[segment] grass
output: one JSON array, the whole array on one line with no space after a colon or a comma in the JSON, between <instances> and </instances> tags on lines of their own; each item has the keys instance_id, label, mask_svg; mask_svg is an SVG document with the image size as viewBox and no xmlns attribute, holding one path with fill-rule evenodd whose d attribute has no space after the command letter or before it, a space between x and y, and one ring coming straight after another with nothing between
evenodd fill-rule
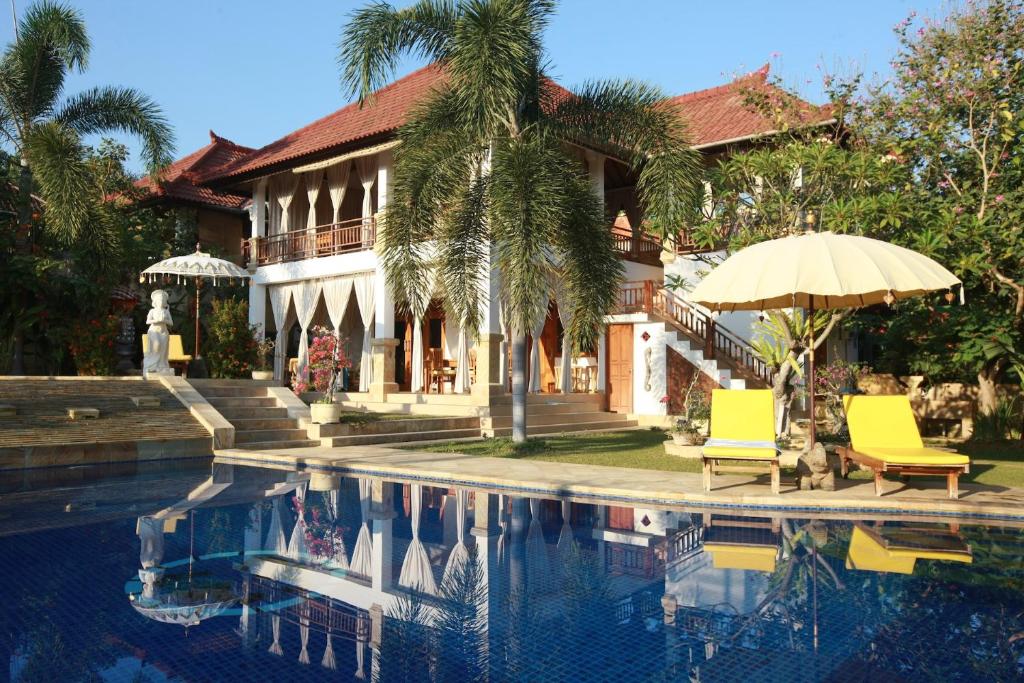
<instances>
[{"instance_id":1,"label":"grass","mask_svg":"<svg viewBox=\"0 0 1024 683\"><path fill-rule=\"evenodd\" d=\"M346 424L361 425L381 421L390 421L414 419L432 419L436 416L428 415L417 415L405 413L390 413L350 411L343 411L340 416L339 423Z\"/></svg>"},{"instance_id":2,"label":"grass","mask_svg":"<svg viewBox=\"0 0 1024 683\"><path fill-rule=\"evenodd\" d=\"M525 460L622 467L639 469L699 473L701 469L701 460L666 455L663 444L668 436L662 429L563 435L544 438L534 438L517 447L507 438L485 440L474 442L449 442L425 446L422 450ZM960 480L987 485L1024 488L1024 442L1013 441L982 444L968 443L959 446L958 451L971 456L971 472ZM870 479L873 475L867 471L853 471L850 476L854 479ZM783 469L783 477L793 477L793 470Z\"/></svg>"}]
</instances>

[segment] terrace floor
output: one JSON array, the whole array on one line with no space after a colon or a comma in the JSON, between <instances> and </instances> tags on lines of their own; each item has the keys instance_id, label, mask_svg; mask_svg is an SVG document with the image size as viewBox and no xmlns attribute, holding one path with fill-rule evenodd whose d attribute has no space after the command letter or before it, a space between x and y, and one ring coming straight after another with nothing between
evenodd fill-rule
<instances>
[{"instance_id":1,"label":"terrace floor","mask_svg":"<svg viewBox=\"0 0 1024 683\"><path fill-rule=\"evenodd\" d=\"M396 479L434 481L495 490L520 491L584 500L593 498L665 506L693 505L713 509L732 508L775 509L785 511L813 511L815 515L850 519L869 511L875 516L914 514L926 517L1002 517L1024 521L1024 489L961 482L959 500L946 499L945 478L913 478L909 484L887 478L885 494L876 497L872 480L837 480L837 491L798 491L793 480L784 478L780 495L771 494L767 474L732 474L715 476L710 494L703 491L700 474L473 456L459 453L439 453L372 446L338 448L319 447L251 452L239 448L216 451L218 461L282 466L287 469L300 465Z\"/></svg>"}]
</instances>

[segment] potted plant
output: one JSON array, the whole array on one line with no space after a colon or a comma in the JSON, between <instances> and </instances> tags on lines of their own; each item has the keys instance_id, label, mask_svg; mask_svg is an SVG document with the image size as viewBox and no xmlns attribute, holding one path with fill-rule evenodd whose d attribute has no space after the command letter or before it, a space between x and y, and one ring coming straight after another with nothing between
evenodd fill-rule
<instances>
[{"instance_id":1,"label":"potted plant","mask_svg":"<svg viewBox=\"0 0 1024 683\"><path fill-rule=\"evenodd\" d=\"M678 445L691 446L703 444L705 438L703 433L706 429L710 416L710 406L708 402L706 392L699 388L700 372L695 370L692 378L683 395L683 414L674 421L670 431L674 443ZM662 401L668 402L667 395Z\"/></svg>"},{"instance_id":2,"label":"potted plant","mask_svg":"<svg viewBox=\"0 0 1024 683\"><path fill-rule=\"evenodd\" d=\"M273 379L273 362L272 355L275 348L275 341L266 337L260 325L254 325L252 328L254 341L256 346L256 368L252 370L251 375L253 380L260 380L265 381Z\"/></svg>"},{"instance_id":3,"label":"potted plant","mask_svg":"<svg viewBox=\"0 0 1024 683\"><path fill-rule=\"evenodd\" d=\"M339 422L342 407L334 402L335 391L343 370L352 364L343 350L343 342L332 330L317 325L313 330L313 339L309 347L308 384L300 378L292 389L299 395L312 387L320 396L310 406L312 422L319 424Z\"/></svg>"}]
</instances>

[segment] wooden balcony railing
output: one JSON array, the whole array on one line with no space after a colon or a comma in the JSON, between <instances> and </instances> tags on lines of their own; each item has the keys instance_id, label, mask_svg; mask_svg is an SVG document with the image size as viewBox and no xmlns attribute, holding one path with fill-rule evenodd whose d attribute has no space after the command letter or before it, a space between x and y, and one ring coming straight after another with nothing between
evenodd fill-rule
<instances>
[{"instance_id":1,"label":"wooden balcony railing","mask_svg":"<svg viewBox=\"0 0 1024 683\"><path fill-rule=\"evenodd\" d=\"M643 233L636 235L629 233L617 231L613 229L614 249L623 258L630 260L653 265L661 265L660 256L662 249L661 242L656 237Z\"/></svg>"},{"instance_id":2,"label":"wooden balcony railing","mask_svg":"<svg viewBox=\"0 0 1024 683\"><path fill-rule=\"evenodd\" d=\"M265 237L256 237L242 241L243 263L262 265L323 257L374 248L376 236L376 218L370 217L353 219L336 223L324 225L311 229L303 228Z\"/></svg>"},{"instance_id":3,"label":"wooden balcony railing","mask_svg":"<svg viewBox=\"0 0 1024 683\"><path fill-rule=\"evenodd\" d=\"M680 298L656 281L627 281L621 286L617 314L645 313L665 320L692 338L703 341L703 354L706 359L721 359L730 361L742 371L765 383L771 383L771 372L762 360L754 353L750 343L718 324L713 317Z\"/></svg>"}]
</instances>

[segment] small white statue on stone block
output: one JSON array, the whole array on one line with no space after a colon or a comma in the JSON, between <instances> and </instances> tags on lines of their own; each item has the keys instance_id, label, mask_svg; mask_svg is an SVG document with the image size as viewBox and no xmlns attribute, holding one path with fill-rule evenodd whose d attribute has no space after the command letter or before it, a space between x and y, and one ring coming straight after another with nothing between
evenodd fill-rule
<instances>
[{"instance_id":1,"label":"small white statue on stone block","mask_svg":"<svg viewBox=\"0 0 1024 683\"><path fill-rule=\"evenodd\" d=\"M152 307L147 316L148 329L147 334L148 347L143 360L143 373L145 378L162 375L171 375L175 374L168 361L170 329L173 323L168 304L168 296L165 291L158 289L152 292L151 297Z\"/></svg>"}]
</instances>

